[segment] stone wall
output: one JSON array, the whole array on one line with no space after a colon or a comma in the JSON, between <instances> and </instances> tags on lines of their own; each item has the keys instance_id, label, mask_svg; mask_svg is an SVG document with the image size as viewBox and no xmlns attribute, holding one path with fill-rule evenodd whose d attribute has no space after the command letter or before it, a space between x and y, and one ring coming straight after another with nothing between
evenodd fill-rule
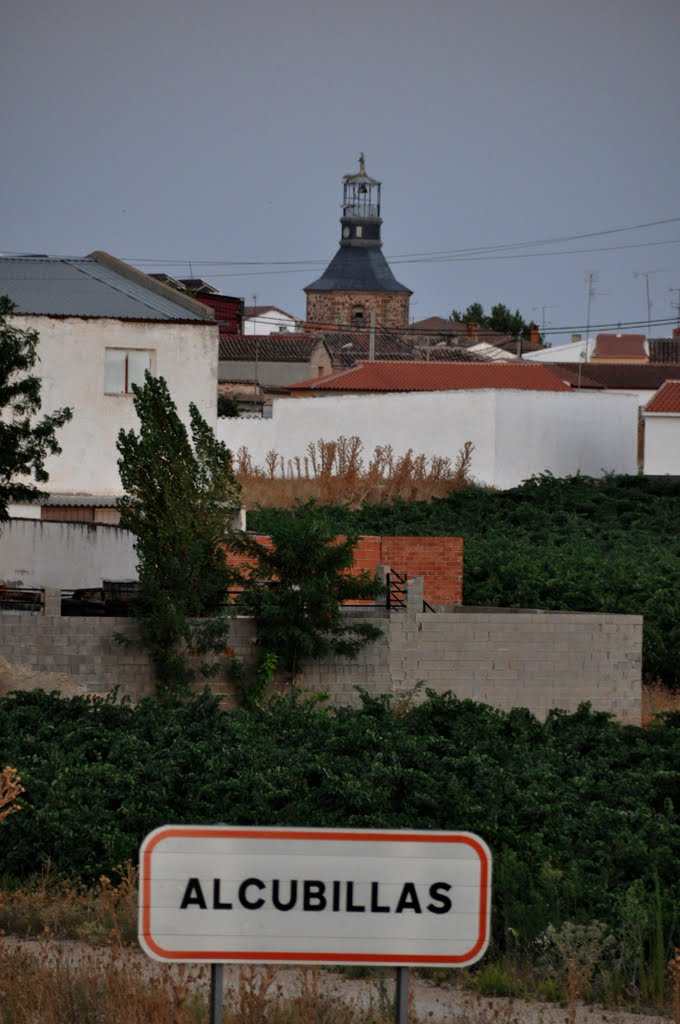
<instances>
[{"instance_id":1,"label":"stone wall","mask_svg":"<svg viewBox=\"0 0 680 1024\"><path fill-rule=\"evenodd\" d=\"M421 581L410 581L408 610L390 614L384 609L353 609L351 615L377 621L385 635L366 649L356 662L334 656L309 664L301 681L306 690L326 692L335 704L358 704L357 685L376 696L382 693L404 694L420 682L438 692L451 691L460 698L471 698L505 710L525 706L542 719L553 707L573 711L584 701L626 723L640 724L642 621L640 616L463 608L438 614L423 613ZM44 614L0 611L0 693L12 688L58 689L65 693L82 692L105 693L115 686L134 699L153 693L152 673L146 655L138 649L123 647L112 638L117 631L135 636L136 624L129 619L60 617L58 591L47 591ZM252 666L257 654L252 621L238 616L232 623L229 641L235 654ZM210 683L228 707L235 702L231 684L224 671Z\"/></svg>"},{"instance_id":2,"label":"stone wall","mask_svg":"<svg viewBox=\"0 0 680 1024\"><path fill-rule=\"evenodd\" d=\"M410 294L406 292L352 292L331 291L327 292L307 292L306 315L307 321L316 325L324 325L330 328L338 324L351 325L353 312L356 307L362 307L365 312L365 322L368 326L371 311L375 311L377 327L396 328L406 328L409 323L409 308Z\"/></svg>"}]
</instances>

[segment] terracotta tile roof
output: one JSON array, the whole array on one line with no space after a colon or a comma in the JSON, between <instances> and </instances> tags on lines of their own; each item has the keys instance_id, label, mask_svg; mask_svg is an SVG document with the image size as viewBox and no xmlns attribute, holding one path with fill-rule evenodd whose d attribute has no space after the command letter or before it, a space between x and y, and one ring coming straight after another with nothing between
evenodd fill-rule
<instances>
[{"instance_id":1,"label":"terracotta tile roof","mask_svg":"<svg viewBox=\"0 0 680 1024\"><path fill-rule=\"evenodd\" d=\"M645 406L645 412L650 413L671 413L680 414L680 380L667 380Z\"/></svg>"},{"instance_id":2,"label":"terracotta tile roof","mask_svg":"<svg viewBox=\"0 0 680 1024\"><path fill-rule=\"evenodd\" d=\"M680 363L680 337L673 337L671 338L658 338L649 340L649 357L650 363Z\"/></svg>"},{"instance_id":3,"label":"terracotta tile roof","mask_svg":"<svg viewBox=\"0 0 680 1024\"><path fill-rule=\"evenodd\" d=\"M642 389L657 390L665 380L671 378L680 378L680 364L616 363L589 363L583 366L583 370L591 380L598 383L606 388L615 389Z\"/></svg>"},{"instance_id":4,"label":"terracotta tile roof","mask_svg":"<svg viewBox=\"0 0 680 1024\"><path fill-rule=\"evenodd\" d=\"M376 331L375 348L375 358L379 361L387 360L428 361L426 355L429 350L429 361L444 362L477 362L479 358L454 344L449 346L441 336L406 336L399 332L385 329ZM366 331L362 332L328 332L316 336L323 339L335 362L348 367L353 366L361 359L367 359L369 351L369 341Z\"/></svg>"},{"instance_id":5,"label":"terracotta tile roof","mask_svg":"<svg viewBox=\"0 0 680 1024\"><path fill-rule=\"evenodd\" d=\"M221 335L219 343L219 359L223 361L254 361L257 357L258 361L286 362L307 362L318 345L323 343L319 336L291 333L279 333L272 335Z\"/></svg>"},{"instance_id":6,"label":"terracotta tile roof","mask_svg":"<svg viewBox=\"0 0 680 1024\"><path fill-rule=\"evenodd\" d=\"M443 363L405 361L360 362L356 367L290 386L291 391L338 392L395 392L485 389L514 389L538 391L570 391L569 387L546 365L533 363Z\"/></svg>"},{"instance_id":7,"label":"terracotta tile roof","mask_svg":"<svg viewBox=\"0 0 680 1024\"><path fill-rule=\"evenodd\" d=\"M602 333L596 335L596 342L592 358L623 359L637 358L643 360L648 358L644 347L645 335L641 334L614 334Z\"/></svg>"},{"instance_id":8,"label":"terracotta tile roof","mask_svg":"<svg viewBox=\"0 0 680 1024\"><path fill-rule=\"evenodd\" d=\"M573 389L604 389L605 385L596 380L590 372L590 365L581 365L581 369L579 374L579 364L574 362L568 362L562 363L552 362L548 365L560 378L563 382L569 385ZM614 364L605 364L600 368L604 368Z\"/></svg>"},{"instance_id":9,"label":"terracotta tile roof","mask_svg":"<svg viewBox=\"0 0 680 1024\"><path fill-rule=\"evenodd\" d=\"M417 333L439 333L453 335L461 334L465 335L466 331L466 325L460 322L437 316L432 316L422 320L413 322L409 325L408 330Z\"/></svg>"}]
</instances>

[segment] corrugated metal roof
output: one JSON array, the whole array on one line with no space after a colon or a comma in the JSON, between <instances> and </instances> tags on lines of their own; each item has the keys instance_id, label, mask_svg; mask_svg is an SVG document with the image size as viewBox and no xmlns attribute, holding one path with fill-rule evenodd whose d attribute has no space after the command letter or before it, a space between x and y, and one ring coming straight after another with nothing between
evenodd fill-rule
<instances>
[{"instance_id":1,"label":"corrugated metal roof","mask_svg":"<svg viewBox=\"0 0 680 1024\"><path fill-rule=\"evenodd\" d=\"M290 386L292 391L337 392L395 392L485 389L513 389L537 391L570 391L569 387L545 365L533 363L444 363L389 361L362 362L353 368Z\"/></svg>"},{"instance_id":2,"label":"corrugated metal roof","mask_svg":"<svg viewBox=\"0 0 680 1024\"><path fill-rule=\"evenodd\" d=\"M645 407L645 412L650 413L671 413L680 414L680 380L667 380L650 400Z\"/></svg>"},{"instance_id":3,"label":"corrugated metal roof","mask_svg":"<svg viewBox=\"0 0 680 1024\"><path fill-rule=\"evenodd\" d=\"M200 321L211 319L208 312L203 316L145 286L142 282L145 275L139 274L140 282L128 278L90 257L70 258L33 256L29 257L0 257L0 294L7 295L15 303L17 313L54 316L98 317L131 320L174 321Z\"/></svg>"}]
</instances>

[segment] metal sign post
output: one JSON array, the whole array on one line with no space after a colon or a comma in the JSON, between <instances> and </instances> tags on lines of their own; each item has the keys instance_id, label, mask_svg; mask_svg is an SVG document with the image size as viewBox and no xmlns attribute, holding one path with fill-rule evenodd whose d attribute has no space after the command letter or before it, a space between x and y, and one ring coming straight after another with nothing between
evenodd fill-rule
<instances>
[{"instance_id":1,"label":"metal sign post","mask_svg":"<svg viewBox=\"0 0 680 1024\"><path fill-rule=\"evenodd\" d=\"M407 1024L408 1018L408 998L409 970L405 967L396 967L396 974L395 1018L395 1024Z\"/></svg>"},{"instance_id":2,"label":"metal sign post","mask_svg":"<svg viewBox=\"0 0 680 1024\"><path fill-rule=\"evenodd\" d=\"M220 963L212 963L211 968L210 1005L210 1013L209 1024L222 1024L223 1016L223 978L224 966Z\"/></svg>"}]
</instances>

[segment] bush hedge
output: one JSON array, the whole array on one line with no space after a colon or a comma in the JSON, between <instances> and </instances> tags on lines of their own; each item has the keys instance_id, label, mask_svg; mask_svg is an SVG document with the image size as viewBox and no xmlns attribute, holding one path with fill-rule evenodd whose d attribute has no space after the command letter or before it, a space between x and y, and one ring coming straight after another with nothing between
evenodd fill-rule
<instances>
[{"instance_id":1,"label":"bush hedge","mask_svg":"<svg viewBox=\"0 0 680 1024\"><path fill-rule=\"evenodd\" d=\"M207 694L176 704L62 697L37 691L0 697L0 763L17 767L25 788L21 809L0 826L0 871L6 880L26 878L47 863L66 876L94 879L136 856L141 839L153 828L168 823L214 823L443 829L478 832L490 845L494 859L494 942L501 951L512 934L526 948L551 924L599 919L619 932L632 916L640 930L641 957L662 934L665 953L680 943L680 715L670 715L647 729L621 725L585 706L573 714L552 712L543 724L523 709L505 713L478 703L430 693L420 705L407 708L364 696L362 707L328 709L318 700L283 699L265 707L226 712Z\"/></svg>"}]
</instances>

